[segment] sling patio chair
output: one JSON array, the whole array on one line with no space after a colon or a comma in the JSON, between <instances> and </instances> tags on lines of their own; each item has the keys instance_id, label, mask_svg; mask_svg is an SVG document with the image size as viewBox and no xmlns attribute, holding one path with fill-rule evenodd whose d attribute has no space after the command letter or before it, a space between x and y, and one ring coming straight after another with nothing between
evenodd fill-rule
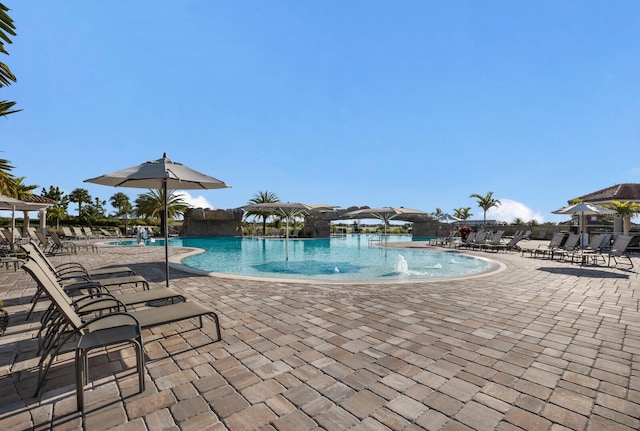
<instances>
[{"instance_id":1,"label":"sling patio chair","mask_svg":"<svg viewBox=\"0 0 640 431\"><path fill-rule=\"evenodd\" d=\"M633 238L632 236L628 235L618 235L611 246L610 250L602 253L603 259L605 255L607 258L607 266L611 267L611 262L613 259L614 266L618 266L618 258L627 258L630 269L634 267L634 264L627 250Z\"/></svg>"},{"instance_id":2,"label":"sling patio chair","mask_svg":"<svg viewBox=\"0 0 640 431\"><path fill-rule=\"evenodd\" d=\"M40 246L44 253L47 253L54 254L50 252L53 247L53 243L43 230L40 229L36 231L36 235L40 244Z\"/></svg>"},{"instance_id":3,"label":"sling patio chair","mask_svg":"<svg viewBox=\"0 0 640 431\"><path fill-rule=\"evenodd\" d=\"M504 230L499 230L492 234L491 238L488 242L486 241L482 244L480 244L477 248L484 250L485 250L493 246L497 246L501 244L503 244L502 238L504 234Z\"/></svg>"},{"instance_id":4,"label":"sling patio chair","mask_svg":"<svg viewBox=\"0 0 640 431\"><path fill-rule=\"evenodd\" d=\"M44 285L48 295L60 314L57 318L49 322L51 330L45 335L49 338L44 345L38 365L38 377L34 396L38 396L42 388L47 374L55 359L69 342L77 337L77 342L75 346L75 371L77 410L82 411L84 407L84 387L88 380L88 352L97 348L125 344L132 344L136 352L136 363L138 376L139 392L144 392L144 361L142 331L140 324L135 317L128 313L122 312L115 312L103 315L84 322L67 301L63 292L41 272L43 270L31 259L24 264L23 268L39 282Z\"/></svg>"},{"instance_id":5,"label":"sling patio chair","mask_svg":"<svg viewBox=\"0 0 640 431\"><path fill-rule=\"evenodd\" d=\"M553 260L557 256L560 260L564 260L565 257L569 257L578 249L580 242L580 234L571 234L568 236L563 245L555 248L548 253L551 260Z\"/></svg>"},{"instance_id":6,"label":"sling patio chair","mask_svg":"<svg viewBox=\"0 0 640 431\"><path fill-rule=\"evenodd\" d=\"M521 256L523 256L526 252L530 252L530 257L536 257L539 255L545 256L553 250L561 246L565 239L566 235L565 233L560 232L558 233L554 233L549 243L547 244L541 244L536 247L529 247L521 249Z\"/></svg>"},{"instance_id":7,"label":"sling patio chair","mask_svg":"<svg viewBox=\"0 0 640 431\"><path fill-rule=\"evenodd\" d=\"M77 254L77 245L75 242L67 240L61 240L59 236L51 229L49 232L49 237L53 245L49 252L51 254L55 254L61 251L65 251L71 253Z\"/></svg>"},{"instance_id":8,"label":"sling patio chair","mask_svg":"<svg viewBox=\"0 0 640 431\"><path fill-rule=\"evenodd\" d=\"M57 270L38 246L32 243L22 245L23 250L28 254L30 258L37 261L43 268L47 268L54 276L57 282L68 292L72 294L76 291L82 292L88 289L104 289L109 290L110 287L120 287L124 285L132 284L137 287L140 283L144 290L149 290L149 282L140 275L135 275L113 276L119 274L124 271L133 272L129 268L125 267L108 268L93 270L101 276L112 275L108 277L92 277L90 271L84 270L81 266L77 266L70 272L63 272L59 275ZM25 315L28 320L44 292L40 286L31 300L32 304L30 311Z\"/></svg>"},{"instance_id":9,"label":"sling patio chair","mask_svg":"<svg viewBox=\"0 0 640 431\"><path fill-rule=\"evenodd\" d=\"M474 241L476 236L476 232L471 231L473 232L469 232L469 233L465 239L465 240L460 242L455 245L456 248L465 248L470 246Z\"/></svg>"},{"instance_id":10,"label":"sling patio chair","mask_svg":"<svg viewBox=\"0 0 640 431\"><path fill-rule=\"evenodd\" d=\"M32 276L37 283L39 292L45 292L43 277L45 277L62 291L69 304L73 306L76 312L85 314L89 313L102 312L106 310L124 311L128 306L140 304L148 304L157 301L162 301L173 304L186 301L185 296L171 288L163 288L131 292L114 295L98 283L87 284L83 290L88 293L78 294L78 290L70 293L77 293L72 297L57 280L55 275L48 266L35 256L28 256L29 261L33 263L26 269ZM41 320L43 324L40 331L44 329L44 322L49 320L54 311L53 304L43 313ZM37 265L41 270L35 274L33 270L33 264Z\"/></svg>"},{"instance_id":11,"label":"sling patio chair","mask_svg":"<svg viewBox=\"0 0 640 431\"><path fill-rule=\"evenodd\" d=\"M75 236L75 239L79 240L83 240L88 239L86 235L81 228L82 227L75 226L71 227L71 228Z\"/></svg>"},{"instance_id":12,"label":"sling patio chair","mask_svg":"<svg viewBox=\"0 0 640 431\"><path fill-rule=\"evenodd\" d=\"M21 246L29 255L37 254L60 279L79 277L95 279L95 278L110 277L119 275L130 276L136 275L134 270L127 266L106 267L93 269L88 269L78 262L67 262L54 266L40 247L32 241Z\"/></svg>"},{"instance_id":13,"label":"sling patio chair","mask_svg":"<svg viewBox=\"0 0 640 431\"><path fill-rule=\"evenodd\" d=\"M76 381L78 410L83 410L83 387L88 379L88 369L87 354L89 350L106 345L120 344L126 342L135 343L131 340L139 341L139 351L137 348L137 358L140 392L144 391L144 364L141 328L149 328L170 323L199 318L199 328L203 328L203 317L208 316L215 322L217 338L213 342L222 340L218 316L215 312L196 302L186 302L125 312L116 312L103 315L96 319L83 323L81 318L69 303L70 300L60 286L49 278L35 261L30 259L22 266L44 289L54 305L59 309L60 315L48 322L51 328L45 335L50 339L44 344L44 349L39 364L39 371L36 395L40 392L50 366L64 344L74 335L79 335L80 339L76 346ZM84 338L85 334L94 334Z\"/></svg>"},{"instance_id":14,"label":"sling patio chair","mask_svg":"<svg viewBox=\"0 0 640 431\"><path fill-rule=\"evenodd\" d=\"M579 262L583 265L591 261L595 264L599 257L602 257L602 253L608 251L611 247L610 241L612 236L610 233L602 233L598 234L592 235L590 240L586 247L578 249L570 255L572 263Z\"/></svg>"},{"instance_id":15,"label":"sling patio chair","mask_svg":"<svg viewBox=\"0 0 640 431\"><path fill-rule=\"evenodd\" d=\"M524 239L524 234L520 232L513 236L509 241L505 243L501 243L493 245L487 245L485 248L486 251L493 251L497 252L501 250L506 252L518 247L517 245L520 241Z\"/></svg>"},{"instance_id":16,"label":"sling patio chair","mask_svg":"<svg viewBox=\"0 0 640 431\"><path fill-rule=\"evenodd\" d=\"M462 247L469 249L479 248L484 244L486 243L486 237L487 233L482 229L481 229L476 232L474 240Z\"/></svg>"},{"instance_id":17,"label":"sling patio chair","mask_svg":"<svg viewBox=\"0 0 640 431\"><path fill-rule=\"evenodd\" d=\"M428 245L442 245L442 246L451 244L453 242L456 232L455 230L451 230L448 236L431 239L428 241Z\"/></svg>"}]
</instances>

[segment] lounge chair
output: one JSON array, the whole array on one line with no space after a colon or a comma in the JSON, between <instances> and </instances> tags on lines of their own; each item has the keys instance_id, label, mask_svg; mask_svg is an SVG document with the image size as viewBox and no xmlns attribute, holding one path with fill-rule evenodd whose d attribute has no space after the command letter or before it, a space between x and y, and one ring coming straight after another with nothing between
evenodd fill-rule
<instances>
[{"instance_id":1,"label":"lounge chair","mask_svg":"<svg viewBox=\"0 0 640 431\"><path fill-rule=\"evenodd\" d=\"M523 255L527 252L529 252L531 257L536 257L539 255L545 256L553 250L561 246L565 239L566 235L565 233L554 233L549 243L545 245L543 244L538 245L538 247L530 248L521 248L521 255Z\"/></svg>"},{"instance_id":2,"label":"lounge chair","mask_svg":"<svg viewBox=\"0 0 640 431\"><path fill-rule=\"evenodd\" d=\"M494 245L488 245L486 248L487 251L493 251L497 252L501 250L505 251L505 252L509 251L518 247L517 245L520 241L524 239L523 235L522 233L518 233L512 237L508 242Z\"/></svg>"},{"instance_id":3,"label":"lounge chair","mask_svg":"<svg viewBox=\"0 0 640 431\"><path fill-rule=\"evenodd\" d=\"M36 395L39 393L49 368L63 345L75 335L79 334L80 338L76 346L76 359L75 364L76 374L77 410L83 410L83 386L87 380L88 370L87 355L89 350L108 345L131 343L136 347L140 392L144 391L144 362L141 329L194 318L198 318L202 329L204 315L212 318L216 326L217 342L222 338L217 313L195 302L186 302L124 313L118 312L107 314L84 324L71 305L63 290L45 274L40 266L30 258L23 267L44 289L64 319L64 325L59 328L60 317L49 323L54 325L48 335L51 340L47 342L39 363L39 372Z\"/></svg>"},{"instance_id":4,"label":"lounge chair","mask_svg":"<svg viewBox=\"0 0 640 431\"><path fill-rule=\"evenodd\" d=\"M62 241L59 237L53 230L49 231L49 236L53 245L50 249L49 253L53 254L57 253L61 251L65 251L71 253L77 254L77 250L78 246L75 242L66 240Z\"/></svg>"},{"instance_id":5,"label":"lounge chair","mask_svg":"<svg viewBox=\"0 0 640 431\"><path fill-rule=\"evenodd\" d=\"M451 244L452 243L455 236L456 231L452 230L447 237L434 238L434 239L429 240L428 244L431 245L442 245L442 246Z\"/></svg>"},{"instance_id":6,"label":"lounge chair","mask_svg":"<svg viewBox=\"0 0 640 431\"><path fill-rule=\"evenodd\" d=\"M126 293L122 293L115 295L110 294L109 290L100 282L105 280L98 279L89 284L86 284L84 288L98 294L102 297L107 296L115 299L124 306L127 306L155 301L167 300L172 303L181 302L187 300L182 294L170 288L146 289L141 291ZM50 280L60 285L63 291L68 292L63 283L61 283L58 274L52 267L48 259L40 253L36 246L28 245L25 249L27 254L27 258L34 262L42 269L43 274L47 276ZM95 307L87 309L90 311L95 311ZM104 268L103 271L109 271L111 268ZM113 274L119 274L117 268ZM77 289L68 293L76 292L81 289Z\"/></svg>"},{"instance_id":7,"label":"lounge chair","mask_svg":"<svg viewBox=\"0 0 640 431\"><path fill-rule=\"evenodd\" d=\"M105 238L110 238L114 236L106 229L102 228L100 229L101 235Z\"/></svg>"},{"instance_id":8,"label":"lounge chair","mask_svg":"<svg viewBox=\"0 0 640 431\"><path fill-rule=\"evenodd\" d=\"M476 236L476 232L471 231L467 236L464 241L462 241L454 246L457 248L466 248L471 246L471 245L474 241Z\"/></svg>"},{"instance_id":9,"label":"lounge chair","mask_svg":"<svg viewBox=\"0 0 640 431\"><path fill-rule=\"evenodd\" d=\"M88 269L78 262L67 262L54 266L43 251L33 241L22 245L21 248L29 255L35 258L40 258L55 275L59 279L84 278L93 279L105 277L122 276L131 276L136 275L134 270L127 266L108 267L93 269Z\"/></svg>"},{"instance_id":10,"label":"lounge chair","mask_svg":"<svg viewBox=\"0 0 640 431\"><path fill-rule=\"evenodd\" d=\"M592 235L589 243L585 248L576 250L575 252L570 255L572 263L579 261L582 264L586 264L590 259L594 263L601 257L603 252L607 252L611 247L610 241L612 234L608 233L604 234L600 234ZM607 261L603 257L603 261Z\"/></svg>"},{"instance_id":11,"label":"lounge chair","mask_svg":"<svg viewBox=\"0 0 640 431\"><path fill-rule=\"evenodd\" d=\"M499 230L492 234L491 238L488 242L486 241L482 244L480 244L478 248L484 250L485 250L493 246L498 246L502 244L502 238L504 234L504 230Z\"/></svg>"},{"instance_id":12,"label":"lounge chair","mask_svg":"<svg viewBox=\"0 0 640 431\"><path fill-rule=\"evenodd\" d=\"M49 271L52 275L53 280L61 284L64 289L71 294L78 292L83 292L89 290L107 290L111 287L119 287L128 284L134 284L136 287L141 284L144 290L149 290L149 283L142 276L136 275L130 268L126 267L105 268L92 270L87 270L79 264L70 263L61 265L61 267L54 267L40 248L32 243L21 245L29 258L35 261L41 266ZM28 320L44 292L40 286L32 298L32 306L26 317ZM167 298L151 298L150 296L144 301L138 301L143 302Z\"/></svg>"},{"instance_id":13,"label":"lounge chair","mask_svg":"<svg viewBox=\"0 0 640 431\"><path fill-rule=\"evenodd\" d=\"M36 235L40 243L40 246L44 253L49 253L54 254L51 251L53 247L53 243L43 230L36 230Z\"/></svg>"},{"instance_id":14,"label":"lounge chair","mask_svg":"<svg viewBox=\"0 0 640 431\"><path fill-rule=\"evenodd\" d=\"M571 254L575 253L580 243L580 234L570 234L562 245L551 250L550 250L548 254L551 259L557 257L562 260L566 257L572 256Z\"/></svg>"},{"instance_id":15,"label":"lounge chair","mask_svg":"<svg viewBox=\"0 0 640 431\"><path fill-rule=\"evenodd\" d=\"M71 230L68 226L61 226L61 229L63 233L64 238L67 239L79 239Z\"/></svg>"},{"instance_id":16,"label":"lounge chair","mask_svg":"<svg viewBox=\"0 0 640 431\"><path fill-rule=\"evenodd\" d=\"M81 240L88 239L86 235L82 230L80 227L74 226L70 229L72 229L76 239Z\"/></svg>"},{"instance_id":17,"label":"lounge chair","mask_svg":"<svg viewBox=\"0 0 640 431\"><path fill-rule=\"evenodd\" d=\"M633 237L628 235L618 235L611 246L611 249L602 255L608 257L607 266L611 267L611 261L613 260L616 267L618 264L618 258L623 257L627 259L629 263L630 269L634 267L633 262L627 251L627 249Z\"/></svg>"},{"instance_id":18,"label":"lounge chair","mask_svg":"<svg viewBox=\"0 0 640 431\"><path fill-rule=\"evenodd\" d=\"M17 228L12 228L8 227L10 228L4 228L3 231L4 235L8 242L17 245L24 243L28 241L28 238L24 238L20 232L21 231Z\"/></svg>"},{"instance_id":19,"label":"lounge chair","mask_svg":"<svg viewBox=\"0 0 640 431\"><path fill-rule=\"evenodd\" d=\"M469 244L465 246L467 249L482 248L480 247L486 243L486 232L481 229L476 232L475 239Z\"/></svg>"},{"instance_id":20,"label":"lounge chair","mask_svg":"<svg viewBox=\"0 0 640 431\"><path fill-rule=\"evenodd\" d=\"M90 227L86 226L82 228L84 232L87 239L95 239L99 238L99 235L95 234Z\"/></svg>"}]
</instances>

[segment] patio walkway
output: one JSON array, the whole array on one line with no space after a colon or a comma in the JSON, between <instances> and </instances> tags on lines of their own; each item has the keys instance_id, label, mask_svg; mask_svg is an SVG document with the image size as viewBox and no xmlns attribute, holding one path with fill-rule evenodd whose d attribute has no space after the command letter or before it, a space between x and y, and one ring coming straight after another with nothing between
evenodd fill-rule
<instances>
[{"instance_id":1,"label":"patio walkway","mask_svg":"<svg viewBox=\"0 0 640 431\"><path fill-rule=\"evenodd\" d=\"M147 391L136 395L135 356L131 348L116 348L91 355L90 385L85 388L85 414L75 412L75 392L71 356L65 354L54 363L40 398L32 398L36 364L33 335L39 326L37 320L24 321L36 284L22 271L0 269L0 296L11 316L8 332L0 338L0 430L159 430L303 431L308 430L550 430L640 430L640 285L637 271L602 267L580 267L569 263L524 257L517 253L476 253L482 256L498 259L507 266L503 272L465 280L387 284L349 284L241 281L192 275L173 269L171 285L219 312L223 341L209 344L214 325L207 321L202 332L191 323L178 323L145 331ZM101 247L98 253L87 251L52 258L54 262L77 260L90 267L125 263L150 280L153 288L163 288L162 247ZM185 250L171 248L172 256Z\"/></svg>"}]
</instances>

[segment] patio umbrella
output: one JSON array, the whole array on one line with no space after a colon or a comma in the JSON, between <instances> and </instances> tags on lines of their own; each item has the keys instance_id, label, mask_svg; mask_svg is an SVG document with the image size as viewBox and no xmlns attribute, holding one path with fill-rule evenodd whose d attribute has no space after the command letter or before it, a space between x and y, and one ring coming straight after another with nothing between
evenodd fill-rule
<instances>
[{"instance_id":1,"label":"patio umbrella","mask_svg":"<svg viewBox=\"0 0 640 431\"><path fill-rule=\"evenodd\" d=\"M166 287L169 287L168 231L167 190L186 189L215 189L231 187L220 180L194 170L182 164L169 160L164 152L161 159L146 162L126 169L85 180L85 182L117 187L141 188L150 189L162 189L164 193L164 215L165 225L164 234Z\"/></svg>"},{"instance_id":2,"label":"patio umbrella","mask_svg":"<svg viewBox=\"0 0 640 431\"><path fill-rule=\"evenodd\" d=\"M312 204L276 202L270 202L268 203L263 203L251 204L240 207L242 209L246 211L251 211L269 214L277 215L285 218L286 222L285 239L285 258L288 262L289 219L299 215L304 215L314 211L318 211L325 210L330 211L336 208L338 206L323 204Z\"/></svg>"},{"instance_id":3,"label":"patio umbrella","mask_svg":"<svg viewBox=\"0 0 640 431\"><path fill-rule=\"evenodd\" d=\"M581 202L560 209L552 212L555 214L563 214L578 215L579 219L581 247L584 248L585 239L584 236L584 216L589 215L602 215L615 213L615 211L613 210L585 202Z\"/></svg>"},{"instance_id":4,"label":"patio umbrella","mask_svg":"<svg viewBox=\"0 0 640 431\"><path fill-rule=\"evenodd\" d=\"M130 214L129 214L126 213L121 215L116 217L116 218L121 220L125 220L125 236L127 235L128 229L128 220L133 218L134 217Z\"/></svg>"},{"instance_id":5,"label":"patio umbrella","mask_svg":"<svg viewBox=\"0 0 640 431\"><path fill-rule=\"evenodd\" d=\"M384 227L385 241L387 238L387 225L389 221L394 219L405 220L410 216L421 215L430 215L424 211L401 207L383 207L381 208L366 208L352 211L345 214L340 218L361 219L378 219L384 222Z\"/></svg>"}]
</instances>

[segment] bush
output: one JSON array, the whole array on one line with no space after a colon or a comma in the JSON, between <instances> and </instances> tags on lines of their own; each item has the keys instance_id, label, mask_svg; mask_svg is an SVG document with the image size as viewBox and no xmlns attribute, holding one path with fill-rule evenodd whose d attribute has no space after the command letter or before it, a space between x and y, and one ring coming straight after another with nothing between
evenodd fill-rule
<instances>
[{"instance_id":1,"label":"bush","mask_svg":"<svg viewBox=\"0 0 640 431\"><path fill-rule=\"evenodd\" d=\"M467 238L470 232L474 231L472 230L474 229L469 226L459 226L457 230L459 233L461 237L462 241L465 241Z\"/></svg>"}]
</instances>

